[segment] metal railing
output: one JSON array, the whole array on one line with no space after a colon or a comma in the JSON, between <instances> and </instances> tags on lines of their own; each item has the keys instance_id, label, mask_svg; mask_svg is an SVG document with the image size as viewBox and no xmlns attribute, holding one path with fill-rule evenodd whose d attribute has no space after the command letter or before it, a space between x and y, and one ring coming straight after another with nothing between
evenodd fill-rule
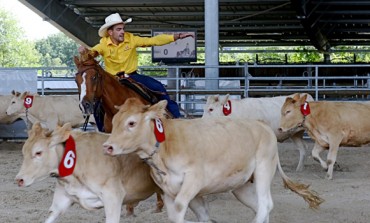
<instances>
[{"instance_id":1,"label":"metal railing","mask_svg":"<svg viewBox=\"0 0 370 223\"><path fill-rule=\"evenodd\" d=\"M226 94L237 95L241 97L259 97L285 95L298 92L303 92L310 93L317 100L366 100L370 94L370 64L326 65L268 65L250 64L246 63L242 65L208 66L140 66L139 73L153 76L167 86L168 91L172 96L187 113L197 115L201 112L201 108L205 102L205 96L213 94ZM74 76L76 72L74 67L42 67L38 68L28 68L33 70L37 69L38 77L38 91L41 95L52 94L77 94L77 87L74 80ZM324 69L362 68L361 73L351 73L339 76L331 74L330 75L319 73ZM231 73L223 77L204 77L204 71L209 68L223 70L226 74ZM294 75L285 76L284 71L279 71L279 74L262 73L275 68L283 69L286 71L293 68L299 68L301 72ZM208 88L206 82L216 82L217 88ZM14 69L28 69L26 68L11 68ZM259 73L258 77L252 73ZM166 74L173 73L171 77Z\"/></svg>"}]
</instances>

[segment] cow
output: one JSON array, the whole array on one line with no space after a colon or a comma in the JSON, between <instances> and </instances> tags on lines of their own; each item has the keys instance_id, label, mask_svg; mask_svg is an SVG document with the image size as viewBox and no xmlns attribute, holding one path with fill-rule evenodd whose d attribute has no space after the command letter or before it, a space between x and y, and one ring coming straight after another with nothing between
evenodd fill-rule
<instances>
[{"instance_id":1,"label":"cow","mask_svg":"<svg viewBox=\"0 0 370 223\"><path fill-rule=\"evenodd\" d=\"M20 115L7 115L6 112L7 108L10 103L12 96L13 95L0 95L0 124L10 124L14 122L18 119L22 118L22 116Z\"/></svg>"},{"instance_id":2,"label":"cow","mask_svg":"<svg viewBox=\"0 0 370 223\"><path fill-rule=\"evenodd\" d=\"M224 96L216 95L208 96L207 101L204 107L203 118L214 116L227 116L241 118L246 118L264 121L266 123L272 128L277 138L278 142L282 142L290 138L294 143L299 151L299 162L296 168L296 171L302 171L304 167L304 163L307 145L303 139L304 129L298 129L294 132L289 132L283 133L278 130L280 122L280 112L283 104L288 96L267 97L261 98L245 98L240 100L234 99L230 99L228 94ZM307 101L314 101L311 95L307 94Z\"/></svg>"},{"instance_id":3,"label":"cow","mask_svg":"<svg viewBox=\"0 0 370 223\"><path fill-rule=\"evenodd\" d=\"M281 118L280 131L285 132L295 131L295 129L302 128L306 129L309 135L315 142L312 152L313 158L320 162L321 166L327 171L326 178L333 179L333 171L339 146L361 146L370 143L370 122L367 117L370 112L370 104L366 103L348 102L319 101L315 102L306 102L307 96L301 96L297 94L292 97L287 98L281 110ZM328 150L327 159L325 162L320 156L320 152Z\"/></svg>"},{"instance_id":4,"label":"cow","mask_svg":"<svg viewBox=\"0 0 370 223\"><path fill-rule=\"evenodd\" d=\"M269 213L273 207L270 188L277 167L285 186L300 195L309 203L312 208L317 208L323 200L314 192L309 190L307 185L294 183L286 176L281 167L278 154L276 137L269 126L259 121L246 119L234 119L227 117L222 117L203 119L164 119L167 102L163 100L153 106L145 105L135 98L131 98L118 108L118 113L114 116L112 133L103 145L103 149L105 153L113 156L123 154L136 153L151 166L151 176L164 192L164 201L170 221L178 223L183 223L185 214L188 206L195 212L199 221L205 222L210 221L206 202L203 198L204 195L223 192L231 190L237 199L257 213L253 222L260 223L269 221Z\"/></svg>"},{"instance_id":5,"label":"cow","mask_svg":"<svg viewBox=\"0 0 370 223\"><path fill-rule=\"evenodd\" d=\"M63 96L59 95L41 96L37 94L30 94L30 92L23 92L23 93L12 91L13 96L9 105L6 111L7 115L19 115L23 117L32 124L36 122L41 122L42 126L50 130L54 130L58 125L62 125L66 123L70 123L74 127L79 127L83 125L85 121L85 119L79 107L79 100L77 95L65 95ZM26 109L25 103L26 105L25 99L29 96L33 97L32 102L30 101L28 102L30 107ZM25 123L28 125L28 122ZM32 126L28 126L29 128Z\"/></svg>"},{"instance_id":6,"label":"cow","mask_svg":"<svg viewBox=\"0 0 370 223\"><path fill-rule=\"evenodd\" d=\"M122 204L130 204L135 205L140 201L146 199L156 193L162 194L161 190L154 182L150 176L149 166L142 162L140 158L135 154L114 157L106 156L102 151L102 143L108 139L108 134L97 132L83 132L80 130L72 130L70 123L67 123L51 132L41 127L40 123L35 123L29 132L29 136L22 148L23 158L23 162L19 172L16 176L16 181L20 187L29 186L35 182L40 181L49 176L53 176L57 177L57 181L52 204L49 210L49 214L45 222L50 223L55 221L62 214L74 203L78 203L84 208L88 210L92 210L104 207L107 223L118 223L120 219L121 207ZM67 170L73 170L73 172L67 172ZM161 203L160 209L164 206ZM61 168L62 164L66 166ZM74 143L75 149L72 148Z\"/></svg>"}]
</instances>

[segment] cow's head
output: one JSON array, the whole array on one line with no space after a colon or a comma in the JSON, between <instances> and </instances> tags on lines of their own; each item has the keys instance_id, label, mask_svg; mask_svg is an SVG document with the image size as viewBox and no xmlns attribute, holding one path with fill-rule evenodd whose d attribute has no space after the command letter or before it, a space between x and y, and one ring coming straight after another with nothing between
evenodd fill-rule
<instances>
[{"instance_id":1,"label":"cow's head","mask_svg":"<svg viewBox=\"0 0 370 223\"><path fill-rule=\"evenodd\" d=\"M103 145L103 149L106 154L113 155L126 154L138 151L139 148L145 149L146 148L152 148L155 144L155 137L153 133L153 120L156 118L164 118L165 110L167 104L166 100L161 101L156 104L151 106L142 104L142 102L135 98L129 98L122 106L118 107L119 111L114 116L112 121L113 127L111 135Z\"/></svg>"},{"instance_id":2,"label":"cow's head","mask_svg":"<svg viewBox=\"0 0 370 223\"><path fill-rule=\"evenodd\" d=\"M12 97L9 104L7 109L6 112L7 115L14 115L22 113L25 111L24 102L25 97L30 93L28 92L22 92L24 93L17 92L13 90L12 93L13 96Z\"/></svg>"},{"instance_id":3,"label":"cow's head","mask_svg":"<svg viewBox=\"0 0 370 223\"><path fill-rule=\"evenodd\" d=\"M23 158L23 162L20 170L15 179L17 180L18 186L29 186L33 183L44 179L50 175L58 172L58 167L61 154L58 155L56 148L59 144L61 147L61 143L66 141L65 136L72 129L70 124L68 123L61 127L57 127L57 129L52 132L42 128L40 123L35 123L32 128L28 133L29 136L22 148Z\"/></svg>"},{"instance_id":4,"label":"cow's head","mask_svg":"<svg viewBox=\"0 0 370 223\"><path fill-rule=\"evenodd\" d=\"M281 116L279 132L284 132L302 130L303 128L302 124L304 120L304 116L301 111L301 106L305 103L307 98L307 94L306 94L301 97L300 98L300 94L296 94L292 97L287 97L281 109Z\"/></svg>"},{"instance_id":5,"label":"cow's head","mask_svg":"<svg viewBox=\"0 0 370 223\"><path fill-rule=\"evenodd\" d=\"M224 96L216 95L212 95L207 98L207 101L204 107L203 118L206 117L215 116L213 117L220 116L224 116L223 109L224 105L228 102L229 98L229 94L228 94Z\"/></svg>"}]
</instances>

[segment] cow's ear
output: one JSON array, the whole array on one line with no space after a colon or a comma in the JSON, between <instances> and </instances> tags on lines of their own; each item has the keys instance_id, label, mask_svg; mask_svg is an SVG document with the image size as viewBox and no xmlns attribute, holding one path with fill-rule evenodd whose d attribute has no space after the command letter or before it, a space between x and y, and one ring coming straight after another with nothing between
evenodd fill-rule
<instances>
[{"instance_id":1,"label":"cow's ear","mask_svg":"<svg viewBox=\"0 0 370 223\"><path fill-rule=\"evenodd\" d=\"M22 93L21 98L22 99L24 99L28 94L28 92L26 91Z\"/></svg>"},{"instance_id":2,"label":"cow's ear","mask_svg":"<svg viewBox=\"0 0 370 223\"><path fill-rule=\"evenodd\" d=\"M152 119L158 118L162 118L166 112L167 100L162 100L157 103L151 106L145 114L147 118Z\"/></svg>"},{"instance_id":3,"label":"cow's ear","mask_svg":"<svg viewBox=\"0 0 370 223\"><path fill-rule=\"evenodd\" d=\"M300 99L300 95L301 94L297 93L293 95L293 100L298 101Z\"/></svg>"},{"instance_id":4,"label":"cow's ear","mask_svg":"<svg viewBox=\"0 0 370 223\"><path fill-rule=\"evenodd\" d=\"M299 100L300 104L304 104L306 102L307 98L307 94L303 95L302 98L301 96Z\"/></svg>"},{"instance_id":5,"label":"cow's ear","mask_svg":"<svg viewBox=\"0 0 370 223\"><path fill-rule=\"evenodd\" d=\"M215 95L211 96L211 99L213 99L213 102L218 102L219 100L219 95Z\"/></svg>"},{"instance_id":6,"label":"cow's ear","mask_svg":"<svg viewBox=\"0 0 370 223\"><path fill-rule=\"evenodd\" d=\"M224 96L221 101L221 104L224 104L222 105L226 104L229 99L229 96L231 95L228 94Z\"/></svg>"},{"instance_id":7,"label":"cow's ear","mask_svg":"<svg viewBox=\"0 0 370 223\"><path fill-rule=\"evenodd\" d=\"M72 127L70 123L66 123L61 127L57 126L57 128L53 131L52 136L52 143L53 145L61 143L66 141L69 137L71 133L72 129Z\"/></svg>"},{"instance_id":8,"label":"cow's ear","mask_svg":"<svg viewBox=\"0 0 370 223\"><path fill-rule=\"evenodd\" d=\"M28 137L31 138L41 135L41 134L43 131L42 127L40 123L41 122L35 122L32 126L32 127L28 132Z\"/></svg>"},{"instance_id":9,"label":"cow's ear","mask_svg":"<svg viewBox=\"0 0 370 223\"><path fill-rule=\"evenodd\" d=\"M16 94L15 90L12 90L11 93L12 95L16 95Z\"/></svg>"}]
</instances>

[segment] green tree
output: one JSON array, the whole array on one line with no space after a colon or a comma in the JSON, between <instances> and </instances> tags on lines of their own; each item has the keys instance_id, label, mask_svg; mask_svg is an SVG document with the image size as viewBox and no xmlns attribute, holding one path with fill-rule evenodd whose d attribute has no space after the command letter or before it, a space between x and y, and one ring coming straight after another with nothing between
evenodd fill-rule
<instances>
[{"instance_id":1,"label":"green tree","mask_svg":"<svg viewBox=\"0 0 370 223\"><path fill-rule=\"evenodd\" d=\"M26 67L39 66L39 63L38 63L40 56L36 50L35 51L34 43L26 39L23 33L24 33L18 22L11 13L0 8L0 67Z\"/></svg>"},{"instance_id":2,"label":"green tree","mask_svg":"<svg viewBox=\"0 0 370 223\"><path fill-rule=\"evenodd\" d=\"M36 42L36 48L42 56L41 61L42 66L65 66L74 67L75 65L73 61L73 56L78 55L78 51L77 50L79 46L76 42L68 37L62 33L58 33L49 36Z\"/></svg>"}]
</instances>

